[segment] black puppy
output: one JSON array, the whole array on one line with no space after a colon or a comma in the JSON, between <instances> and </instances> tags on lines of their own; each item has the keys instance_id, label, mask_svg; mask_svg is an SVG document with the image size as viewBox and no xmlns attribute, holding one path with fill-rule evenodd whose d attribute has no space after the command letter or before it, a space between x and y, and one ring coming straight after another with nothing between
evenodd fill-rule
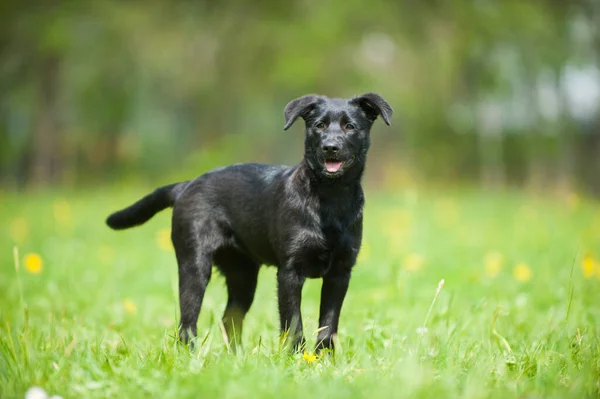
<instances>
[{"instance_id":1,"label":"black puppy","mask_svg":"<svg viewBox=\"0 0 600 399\"><path fill-rule=\"evenodd\" d=\"M308 95L292 101L285 108L285 131L301 116L306 122L305 152L303 161L294 167L259 164L240 164L213 170L191 181L161 187L129 207L112 214L106 221L112 229L123 229L142 224L164 208L173 207L172 226L172 239L178 261L181 320L179 330L181 340L188 343L196 334L196 326L202 301L214 263L225 276L228 292L228 302L222 319L230 341L240 336L244 317L253 302L259 269L262 264L277 266L278 299L281 332L291 339L292 347L299 350L304 344L301 310L301 291L306 278L323 278L317 349L333 348L333 337L337 331L341 308L348 288L351 273L361 245L364 196L360 183L370 143L370 131L372 124L379 115L389 125L393 110L378 94L369 93L350 99L332 99L317 95Z\"/></svg>"}]
</instances>

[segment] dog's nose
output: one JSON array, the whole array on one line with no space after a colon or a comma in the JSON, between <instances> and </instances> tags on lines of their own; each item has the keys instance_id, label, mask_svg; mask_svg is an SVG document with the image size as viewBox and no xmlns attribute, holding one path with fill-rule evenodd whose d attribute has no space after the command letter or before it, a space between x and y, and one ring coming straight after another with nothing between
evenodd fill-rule
<instances>
[{"instance_id":1,"label":"dog's nose","mask_svg":"<svg viewBox=\"0 0 600 399\"><path fill-rule=\"evenodd\" d=\"M322 146L322 151L328 155L335 155L339 151L339 147L337 144L333 143L329 142L331 143L324 143Z\"/></svg>"}]
</instances>

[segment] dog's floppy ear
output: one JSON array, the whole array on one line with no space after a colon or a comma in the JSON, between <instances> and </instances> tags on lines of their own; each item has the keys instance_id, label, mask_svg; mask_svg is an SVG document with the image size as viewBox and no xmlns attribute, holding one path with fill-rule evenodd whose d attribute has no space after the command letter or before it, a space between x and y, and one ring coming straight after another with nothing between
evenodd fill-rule
<instances>
[{"instance_id":1,"label":"dog's floppy ear","mask_svg":"<svg viewBox=\"0 0 600 399\"><path fill-rule=\"evenodd\" d=\"M373 122L377 117L380 114L387 125L390 125L390 120L394 111L391 107L382 97L375 93L367 93L350 99L350 103L357 105L363 109L369 119L370 118Z\"/></svg>"},{"instance_id":2,"label":"dog's floppy ear","mask_svg":"<svg viewBox=\"0 0 600 399\"><path fill-rule=\"evenodd\" d=\"M296 99L289 102L285 108L284 113L286 122L284 128L286 131L294 122L298 116L302 116L304 118L307 113L319 102L323 100L323 97L315 94L310 94Z\"/></svg>"}]
</instances>

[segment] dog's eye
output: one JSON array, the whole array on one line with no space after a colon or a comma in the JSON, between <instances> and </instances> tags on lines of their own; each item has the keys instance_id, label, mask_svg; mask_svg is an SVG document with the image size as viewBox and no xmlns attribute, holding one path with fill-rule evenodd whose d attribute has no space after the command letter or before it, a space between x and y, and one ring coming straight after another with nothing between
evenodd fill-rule
<instances>
[{"instance_id":1,"label":"dog's eye","mask_svg":"<svg viewBox=\"0 0 600 399\"><path fill-rule=\"evenodd\" d=\"M323 122L319 122L314 126L319 129L323 129L325 128L325 124Z\"/></svg>"},{"instance_id":2,"label":"dog's eye","mask_svg":"<svg viewBox=\"0 0 600 399\"><path fill-rule=\"evenodd\" d=\"M351 130L349 131L355 130L355 126L353 124L349 123L345 125L345 130Z\"/></svg>"}]
</instances>

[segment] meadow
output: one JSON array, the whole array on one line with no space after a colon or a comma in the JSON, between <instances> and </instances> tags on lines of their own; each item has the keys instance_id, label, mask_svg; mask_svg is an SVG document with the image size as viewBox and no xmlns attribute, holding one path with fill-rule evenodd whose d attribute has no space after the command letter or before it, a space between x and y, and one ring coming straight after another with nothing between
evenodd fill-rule
<instances>
[{"instance_id":1,"label":"meadow","mask_svg":"<svg viewBox=\"0 0 600 399\"><path fill-rule=\"evenodd\" d=\"M512 193L488 193L466 190L431 190L408 188L384 192L368 190L363 246L342 314L336 356L316 357L312 352L317 330L320 281L311 279L305 286L302 305L309 348L306 353L292 355L281 348L278 332L274 268L262 268L256 298L245 322L243 353L229 354L218 324L227 298L223 278L215 273L207 291L198 326L198 349L191 353L177 344L174 338L178 315L176 264L169 237L170 211L163 212L140 228L114 233L103 224L106 215L145 194L150 189L114 188L72 192L0 193L0 398L20 398L33 385L64 398L145 397L176 398L312 398L430 398L438 397L469 398L579 398L600 396L600 204L573 195L563 198Z\"/></svg>"}]
</instances>

